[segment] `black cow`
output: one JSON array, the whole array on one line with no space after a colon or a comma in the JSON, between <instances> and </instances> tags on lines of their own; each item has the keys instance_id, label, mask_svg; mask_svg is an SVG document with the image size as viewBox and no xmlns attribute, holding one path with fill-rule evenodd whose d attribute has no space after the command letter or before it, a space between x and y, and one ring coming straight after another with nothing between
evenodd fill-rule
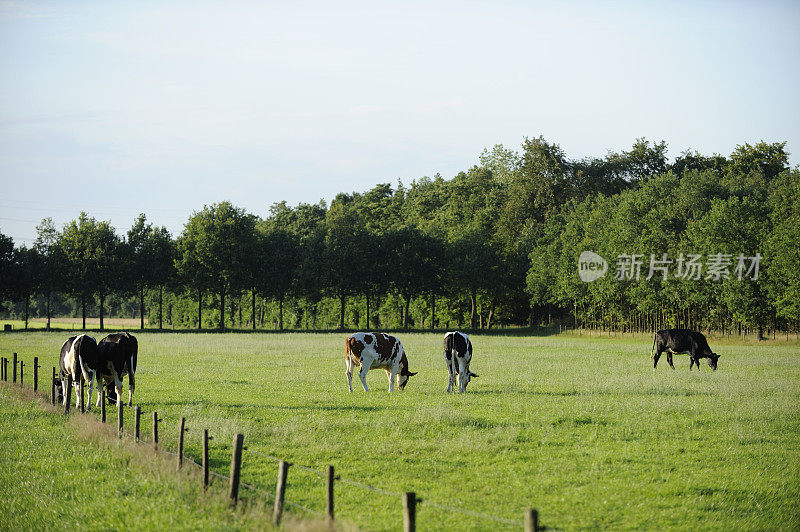
<instances>
[{"instance_id":1,"label":"black cow","mask_svg":"<svg viewBox=\"0 0 800 532\"><path fill-rule=\"evenodd\" d=\"M470 371L469 366L472 356L472 345L468 336L460 332L456 331L445 333L443 345L445 361L449 371L449 384L447 390L449 392L453 391L454 384L458 385L459 392L464 392L472 376L478 378L478 375Z\"/></svg>"},{"instance_id":2,"label":"black cow","mask_svg":"<svg viewBox=\"0 0 800 532\"><path fill-rule=\"evenodd\" d=\"M715 371L719 357L716 353L712 352L704 335L696 331L685 329L669 329L658 331L655 335L653 349L651 356L654 362L654 370L663 351L667 353L667 361L674 371L675 367L672 360L672 354L686 353L690 354L690 372L696 363L699 371L699 359L708 358L708 365Z\"/></svg>"},{"instance_id":3,"label":"black cow","mask_svg":"<svg viewBox=\"0 0 800 532\"><path fill-rule=\"evenodd\" d=\"M117 397L121 399L122 385L122 379L127 373L129 381L129 400L128 405L132 406L132 398L135 388L135 373L137 365L138 347L138 342L134 336L126 332L110 334L101 340L98 347L103 364L98 376L99 385L105 385L107 398L110 403L116 403Z\"/></svg>"}]
</instances>

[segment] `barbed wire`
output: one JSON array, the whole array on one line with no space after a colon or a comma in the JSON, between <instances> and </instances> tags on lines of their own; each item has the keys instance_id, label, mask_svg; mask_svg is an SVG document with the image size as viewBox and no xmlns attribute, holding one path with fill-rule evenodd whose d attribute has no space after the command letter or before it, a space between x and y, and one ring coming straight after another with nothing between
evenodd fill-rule
<instances>
[{"instance_id":1,"label":"barbed wire","mask_svg":"<svg viewBox=\"0 0 800 532\"><path fill-rule=\"evenodd\" d=\"M523 522L509 519L464 509L447 505L445 505L429 501L426 499L421 501L423 507L428 506L440 509L464 514L483 519L490 520L500 523L502 523L513 526L521 526Z\"/></svg>"}]
</instances>

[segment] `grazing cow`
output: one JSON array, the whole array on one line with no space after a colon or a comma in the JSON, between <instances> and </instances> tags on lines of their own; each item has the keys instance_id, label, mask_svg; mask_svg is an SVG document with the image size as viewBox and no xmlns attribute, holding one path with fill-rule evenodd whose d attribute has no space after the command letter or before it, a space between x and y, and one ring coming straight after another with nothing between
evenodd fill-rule
<instances>
[{"instance_id":1,"label":"grazing cow","mask_svg":"<svg viewBox=\"0 0 800 532\"><path fill-rule=\"evenodd\" d=\"M446 392L452 392L454 386L457 382L459 392L463 393L466 389L467 385L472 377L478 377L478 375L470 371L469 366L472 356L472 345L468 336L460 332L456 331L446 333L444 337L444 356L449 372L449 384Z\"/></svg>"},{"instance_id":2,"label":"grazing cow","mask_svg":"<svg viewBox=\"0 0 800 532\"><path fill-rule=\"evenodd\" d=\"M76 394L76 407L80 407L84 400L79 387L81 380L89 383L89 400L91 397L93 380L97 369L98 347L94 338L84 334L69 338L62 346L60 356L60 362L61 390L59 395L62 399L62 404L66 405L66 392L70 386L74 386ZM91 408L90 401L87 408Z\"/></svg>"},{"instance_id":3,"label":"grazing cow","mask_svg":"<svg viewBox=\"0 0 800 532\"><path fill-rule=\"evenodd\" d=\"M135 337L126 332L110 334L99 342L98 347L100 354L101 365L98 377L98 387L105 385L109 402L113 403L121 399L122 385L122 379L127 373L129 382L129 397L128 406L132 406L132 398L135 388L135 373L137 365L138 343ZM97 400L99 407L100 396Z\"/></svg>"},{"instance_id":4,"label":"grazing cow","mask_svg":"<svg viewBox=\"0 0 800 532\"><path fill-rule=\"evenodd\" d=\"M345 344L346 373L349 391L353 391L352 384L353 366L360 365L359 375L365 392L369 391L366 382L366 375L369 370L375 368L383 368L389 380L389 392L394 391L395 378L399 389L403 390L407 384L410 377L416 375L418 372L409 372L407 359L402 344L396 337L382 333L368 333L358 332L347 338Z\"/></svg>"},{"instance_id":5,"label":"grazing cow","mask_svg":"<svg viewBox=\"0 0 800 532\"><path fill-rule=\"evenodd\" d=\"M719 357L716 353L712 352L704 335L696 331L685 329L669 329L658 331L655 335L653 349L651 353L655 369L662 352L667 352L667 361L674 371L675 367L672 360L672 354L689 353L690 357L690 372L695 364L700 370L699 359L708 358L708 365L715 371Z\"/></svg>"}]
</instances>

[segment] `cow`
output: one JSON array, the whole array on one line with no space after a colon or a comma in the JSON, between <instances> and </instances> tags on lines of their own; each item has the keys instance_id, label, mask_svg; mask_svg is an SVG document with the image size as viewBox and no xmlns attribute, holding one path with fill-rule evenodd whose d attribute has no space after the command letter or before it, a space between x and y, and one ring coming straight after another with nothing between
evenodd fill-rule
<instances>
[{"instance_id":1,"label":"cow","mask_svg":"<svg viewBox=\"0 0 800 532\"><path fill-rule=\"evenodd\" d=\"M667 352L667 361L674 371L675 367L672 360L672 354L686 353L690 354L690 372L694 365L700 370L699 362L700 358L708 358L708 365L715 371L719 357L716 353L712 352L704 335L699 332L687 329L668 329L655 332L653 348L651 352L651 358L654 362L654 371L662 353Z\"/></svg>"},{"instance_id":2,"label":"cow","mask_svg":"<svg viewBox=\"0 0 800 532\"><path fill-rule=\"evenodd\" d=\"M381 368L385 370L389 381L389 393L394 391L395 380L399 389L403 390L407 384L410 377L414 376L418 372L409 372L407 358L400 340L393 336L383 333L372 333L358 332L345 339L345 354L346 370L349 392L353 391L352 384L353 366L360 365L359 376L365 392L369 392L366 380L366 375L369 370L375 368Z\"/></svg>"},{"instance_id":3,"label":"cow","mask_svg":"<svg viewBox=\"0 0 800 532\"><path fill-rule=\"evenodd\" d=\"M66 405L67 393L71 386L75 386L76 398L76 407L81 407L84 399L79 387L81 381L89 382L89 400L91 397L92 385L97 367L98 357L98 347L95 339L85 334L81 334L69 338L62 346L59 359L61 383L59 395L63 404ZM90 401L87 408L91 408Z\"/></svg>"},{"instance_id":4,"label":"cow","mask_svg":"<svg viewBox=\"0 0 800 532\"><path fill-rule=\"evenodd\" d=\"M449 372L449 384L446 392L452 392L455 384L457 383L459 392L462 393L466 390L467 385L472 377L478 378L478 375L470 371L469 366L472 356L472 345L468 336L458 331L453 332L447 332L444 337L444 356Z\"/></svg>"},{"instance_id":5,"label":"cow","mask_svg":"<svg viewBox=\"0 0 800 532\"><path fill-rule=\"evenodd\" d=\"M98 378L98 386L106 385L106 396L111 403L121 400L122 384L123 377L127 374L129 382L129 395L128 406L132 406L132 398L135 388L135 373L137 365L138 342L134 336L127 332L110 334L101 340L98 346L100 352L101 366ZM101 398L98 396L98 406Z\"/></svg>"}]
</instances>

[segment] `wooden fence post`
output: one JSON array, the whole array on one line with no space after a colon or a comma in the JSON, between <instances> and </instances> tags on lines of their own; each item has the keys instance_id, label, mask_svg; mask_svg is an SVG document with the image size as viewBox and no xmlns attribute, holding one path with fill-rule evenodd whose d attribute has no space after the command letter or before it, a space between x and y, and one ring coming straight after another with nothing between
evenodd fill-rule
<instances>
[{"instance_id":1,"label":"wooden fence post","mask_svg":"<svg viewBox=\"0 0 800 532\"><path fill-rule=\"evenodd\" d=\"M278 480L276 488L276 496L273 514L273 525L278 526L281 522L285 496L286 482L288 474L288 470L289 464L284 461L280 461L278 471Z\"/></svg>"},{"instance_id":2,"label":"wooden fence post","mask_svg":"<svg viewBox=\"0 0 800 532\"><path fill-rule=\"evenodd\" d=\"M65 410L65 414L68 414L70 409L71 398L73 385L72 380L72 374L68 373L66 381L66 389L62 391L65 397L65 402L64 406Z\"/></svg>"},{"instance_id":3,"label":"wooden fence post","mask_svg":"<svg viewBox=\"0 0 800 532\"><path fill-rule=\"evenodd\" d=\"M117 404L117 412L118 416L117 421L118 437L122 439L123 433L123 404L119 397L118 399Z\"/></svg>"},{"instance_id":4,"label":"wooden fence post","mask_svg":"<svg viewBox=\"0 0 800 532\"><path fill-rule=\"evenodd\" d=\"M17 381L17 353L13 353L13 368L12 372L13 378L12 383L16 383Z\"/></svg>"},{"instance_id":5,"label":"wooden fence post","mask_svg":"<svg viewBox=\"0 0 800 532\"><path fill-rule=\"evenodd\" d=\"M406 492L403 497L402 501L403 505L403 526L404 532L415 532L416 526L416 496L414 492Z\"/></svg>"},{"instance_id":6,"label":"wooden fence post","mask_svg":"<svg viewBox=\"0 0 800 532\"><path fill-rule=\"evenodd\" d=\"M183 460L184 437L185 427L185 417L181 417L179 427L178 442L177 465L177 469L180 470L182 466Z\"/></svg>"},{"instance_id":7,"label":"wooden fence post","mask_svg":"<svg viewBox=\"0 0 800 532\"><path fill-rule=\"evenodd\" d=\"M154 450L158 451L158 423L159 419L156 410L153 413L153 444Z\"/></svg>"},{"instance_id":8,"label":"wooden fence post","mask_svg":"<svg viewBox=\"0 0 800 532\"><path fill-rule=\"evenodd\" d=\"M329 465L327 469L327 516L330 523L334 520L334 485L335 479L334 470L334 466Z\"/></svg>"},{"instance_id":9,"label":"wooden fence post","mask_svg":"<svg viewBox=\"0 0 800 532\"><path fill-rule=\"evenodd\" d=\"M105 389L104 387L101 391L100 395L101 403L101 419L102 423L106 423L106 398Z\"/></svg>"},{"instance_id":10,"label":"wooden fence post","mask_svg":"<svg viewBox=\"0 0 800 532\"><path fill-rule=\"evenodd\" d=\"M20 383L19 381L20 386L22 386L24 382L24 363L21 359L19 363L20 367Z\"/></svg>"},{"instance_id":11,"label":"wooden fence post","mask_svg":"<svg viewBox=\"0 0 800 532\"><path fill-rule=\"evenodd\" d=\"M525 532L538 532L538 512L534 509L529 508L525 512L525 523L524 528Z\"/></svg>"},{"instance_id":12,"label":"wooden fence post","mask_svg":"<svg viewBox=\"0 0 800 532\"><path fill-rule=\"evenodd\" d=\"M34 357L33 374L33 384L34 392L38 391L38 368L40 367L38 363L38 357Z\"/></svg>"},{"instance_id":13,"label":"wooden fence post","mask_svg":"<svg viewBox=\"0 0 800 532\"><path fill-rule=\"evenodd\" d=\"M134 425L135 441L139 443L140 437L140 424L141 410L140 406L135 406L135 418Z\"/></svg>"},{"instance_id":14,"label":"wooden fence post","mask_svg":"<svg viewBox=\"0 0 800 532\"><path fill-rule=\"evenodd\" d=\"M238 500L238 489L239 485L241 461L244 434L236 434L233 441L231 461L229 499L230 497L230 504L235 505Z\"/></svg>"},{"instance_id":15,"label":"wooden fence post","mask_svg":"<svg viewBox=\"0 0 800 532\"><path fill-rule=\"evenodd\" d=\"M0 380L5 381L6 381L5 374L6 363L5 362L5 357L0 357Z\"/></svg>"},{"instance_id":16,"label":"wooden fence post","mask_svg":"<svg viewBox=\"0 0 800 532\"><path fill-rule=\"evenodd\" d=\"M56 404L56 396L55 392L56 386L56 369L54 366L52 369L51 396L51 404L54 405Z\"/></svg>"},{"instance_id":17,"label":"wooden fence post","mask_svg":"<svg viewBox=\"0 0 800 532\"><path fill-rule=\"evenodd\" d=\"M208 439L209 441L208 429L204 429L203 432L202 460L203 478L203 487L205 491L208 488L209 480L208 448Z\"/></svg>"},{"instance_id":18,"label":"wooden fence post","mask_svg":"<svg viewBox=\"0 0 800 532\"><path fill-rule=\"evenodd\" d=\"M85 390L84 388L85 384L83 379L81 379L79 388L80 398L79 400L80 408L81 413L85 413L85 409L84 394ZM103 421L105 421L105 416L103 416Z\"/></svg>"}]
</instances>

